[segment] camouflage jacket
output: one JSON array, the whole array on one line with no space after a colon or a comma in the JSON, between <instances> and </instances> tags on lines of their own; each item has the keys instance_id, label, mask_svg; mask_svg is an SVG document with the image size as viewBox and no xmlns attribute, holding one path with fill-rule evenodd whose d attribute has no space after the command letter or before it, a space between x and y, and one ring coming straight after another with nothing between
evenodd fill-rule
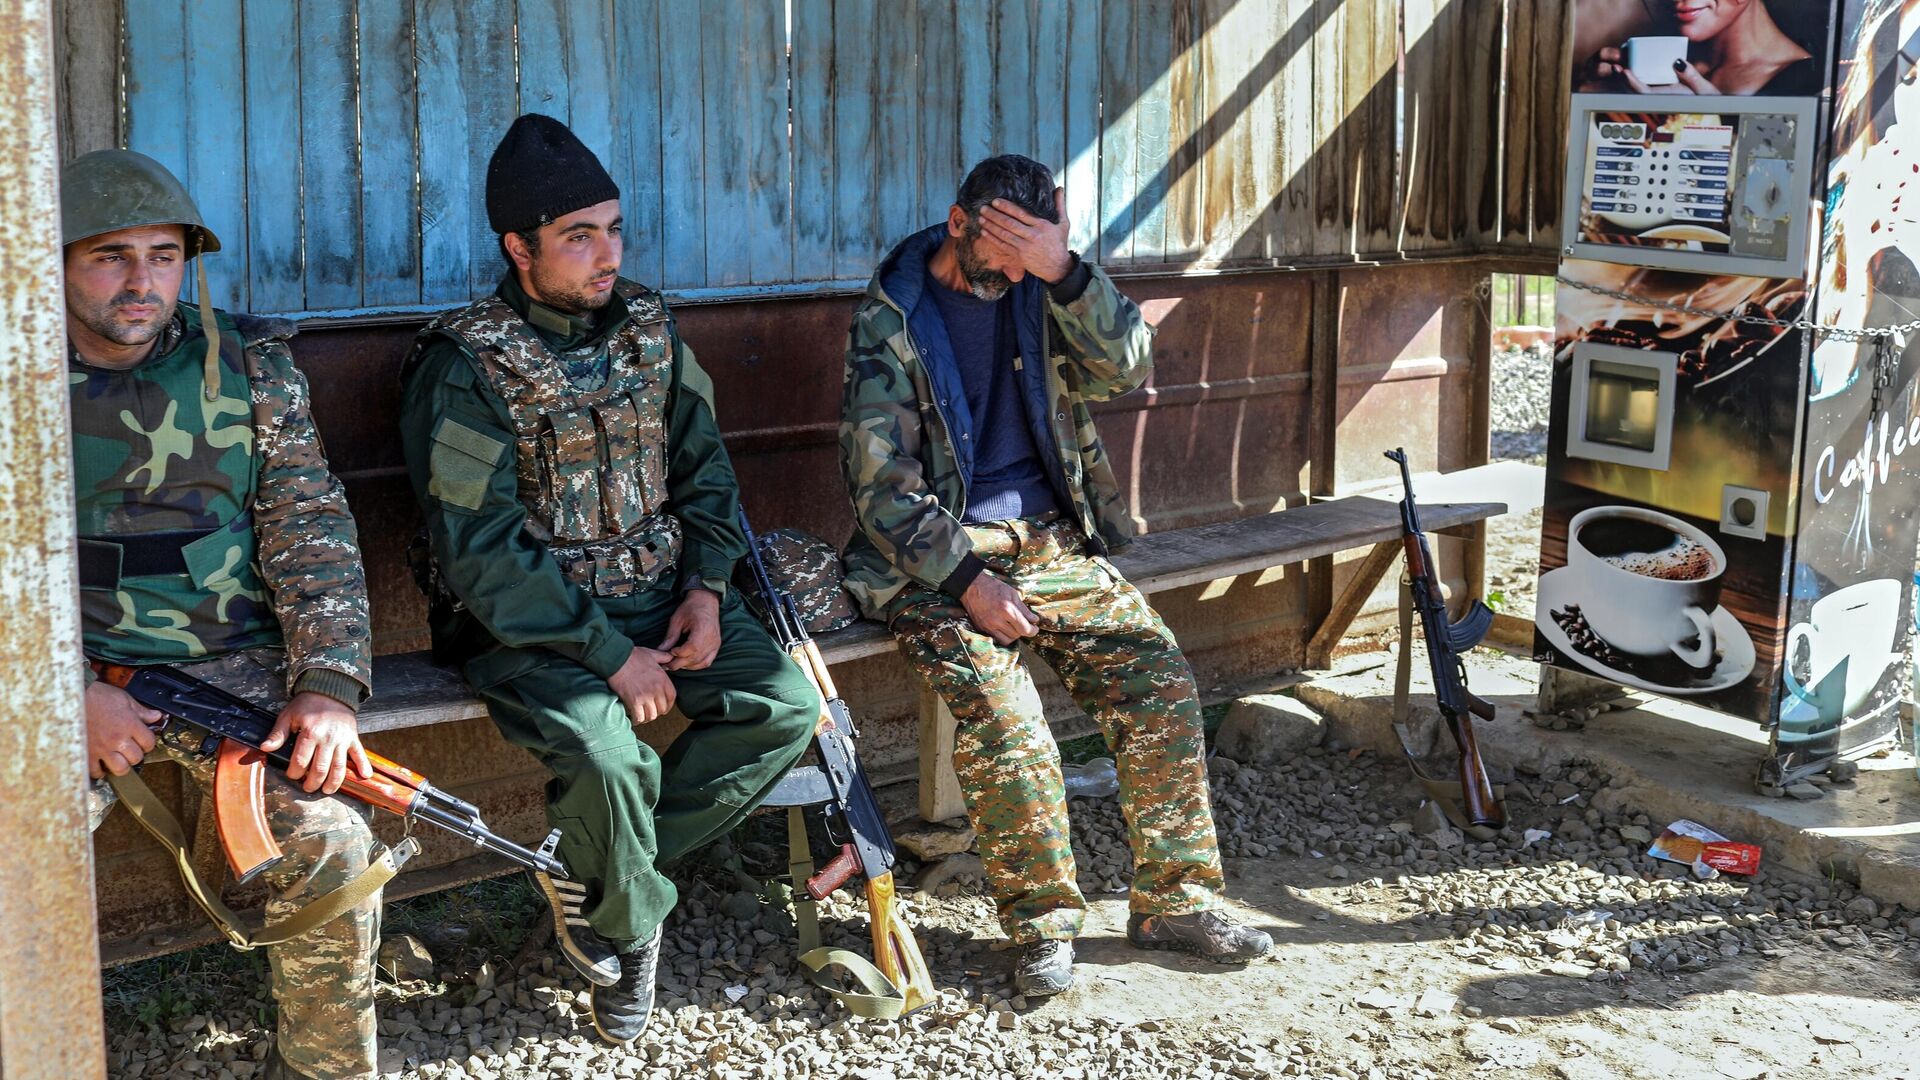
<instances>
[{"instance_id":1,"label":"camouflage jacket","mask_svg":"<svg viewBox=\"0 0 1920 1080\"><path fill-rule=\"evenodd\" d=\"M460 608L437 610L433 626L437 655L467 663L495 649L549 649L609 678L626 660L635 644L614 625L605 608L620 605L631 589L604 587L604 575L569 573L582 564L562 551L549 525L529 517L543 505L525 478L518 431L528 422L498 391L486 365L465 340L431 327L423 331L402 372L401 440L414 490L423 511L432 563ZM738 528L738 488L712 406L712 384L676 331L659 295L622 279L607 312L596 318L569 317L532 302L509 274L495 296L530 325L562 359L589 356L628 337L629 324L667 320L660 328L664 393L634 397L639 430L664 429L665 477L650 480L644 455L615 455L602 430L586 439L607 451L595 454L610 471L617 457L633 475L602 477L600 506L622 483L664 487L664 502L645 495L647 518L670 514L679 545L658 544L667 565L650 565L640 585L685 588L697 584L723 593L746 544ZM625 527L625 521L604 517L601 536ZM582 387L600 385L593 373L579 371ZM542 438L558 441L551 416ZM600 390L582 388L578 400L591 401Z\"/></svg>"},{"instance_id":2,"label":"camouflage jacket","mask_svg":"<svg viewBox=\"0 0 1920 1080\"><path fill-rule=\"evenodd\" d=\"M852 320L847 349L839 440L842 468L859 526L846 551L847 587L868 617L890 621L896 601L909 582L958 595L983 568L960 521L967 503L967 459L956 453L954 426L947 404L955 395L935 390L951 378L927 346L936 334L939 348L947 348L937 306L921 299L926 265L946 232L941 224L907 238L879 265ZM1131 540L1133 524L1089 412L1089 403L1118 397L1138 387L1151 372L1153 330L1102 270L1084 262L1068 279L1051 288L1030 277L1012 290L1020 319L1037 326L1040 354L1049 358L1042 374L1050 447L1056 487L1069 496L1070 512L1096 553L1116 553Z\"/></svg>"},{"instance_id":3,"label":"camouflage jacket","mask_svg":"<svg viewBox=\"0 0 1920 1080\"><path fill-rule=\"evenodd\" d=\"M131 369L110 371L69 356L78 529L81 536L83 637L87 655L132 664L202 660L258 646L285 648L290 692L317 691L357 707L370 689L372 652L366 582L344 490L329 470L309 406L309 388L287 345L294 326L284 321L217 314L222 347L218 386L208 399L203 374L204 341L198 309L183 305L147 360Z\"/></svg>"}]
</instances>

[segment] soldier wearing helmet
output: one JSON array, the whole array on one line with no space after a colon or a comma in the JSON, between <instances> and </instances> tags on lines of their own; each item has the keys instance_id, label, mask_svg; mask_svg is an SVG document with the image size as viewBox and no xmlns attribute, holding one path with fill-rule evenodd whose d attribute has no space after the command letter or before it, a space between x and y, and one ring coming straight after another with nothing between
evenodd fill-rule
<instances>
[{"instance_id":1,"label":"soldier wearing helmet","mask_svg":"<svg viewBox=\"0 0 1920 1080\"><path fill-rule=\"evenodd\" d=\"M351 771L371 776L357 733L356 710L369 692L371 652L367 595L355 529L341 485L328 470L310 411L307 383L289 353L292 324L216 311L201 271L198 308L178 304L187 266L221 247L183 186L160 164L135 152L108 149L80 157L62 171L62 223L84 650L90 658L126 665L168 663L279 711L271 748L291 742L292 764L283 778L269 773L264 799L269 824L286 857L265 871L267 931L367 868L373 840L362 809L331 795ZM373 964L378 941L378 894L345 914L272 950L272 985L280 1019L268 1077L367 1077L376 1072ZM178 762L201 784L210 784L214 760L194 738L152 731L162 716L89 673L85 698L95 826L113 805L119 785L141 793L135 767L156 758Z\"/></svg>"}]
</instances>

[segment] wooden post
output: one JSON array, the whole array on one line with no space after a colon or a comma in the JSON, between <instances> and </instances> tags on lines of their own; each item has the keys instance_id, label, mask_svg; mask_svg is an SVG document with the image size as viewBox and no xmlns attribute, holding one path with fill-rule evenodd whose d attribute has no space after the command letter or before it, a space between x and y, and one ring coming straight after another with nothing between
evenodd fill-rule
<instances>
[{"instance_id":1,"label":"wooden post","mask_svg":"<svg viewBox=\"0 0 1920 1080\"><path fill-rule=\"evenodd\" d=\"M10 359L0 373L0 531L0 705L0 831L9 851L0 885L0 1072L10 1080L90 1080L104 1075L104 1034L86 790L85 735L61 264L52 0L0 0L0 26L5 26L12 46L0 50L0 94L11 102L9 123L0 126L0 351Z\"/></svg>"},{"instance_id":2,"label":"wooden post","mask_svg":"<svg viewBox=\"0 0 1920 1080\"><path fill-rule=\"evenodd\" d=\"M930 822L939 822L966 815L966 805L953 764L956 721L939 695L923 685L920 690L919 729L919 807L922 818Z\"/></svg>"}]
</instances>

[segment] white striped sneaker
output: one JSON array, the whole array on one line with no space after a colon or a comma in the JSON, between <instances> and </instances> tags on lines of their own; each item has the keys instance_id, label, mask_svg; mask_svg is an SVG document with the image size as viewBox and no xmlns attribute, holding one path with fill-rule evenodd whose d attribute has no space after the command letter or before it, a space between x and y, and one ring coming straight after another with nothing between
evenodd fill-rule
<instances>
[{"instance_id":1,"label":"white striped sneaker","mask_svg":"<svg viewBox=\"0 0 1920 1080\"><path fill-rule=\"evenodd\" d=\"M610 945L591 928L583 913L586 891L584 884L567 879L556 879L543 872L534 871L533 876L547 899L553 916L555 937L565 958L587 981L598 986L613 986L622 974L620 960Z\"/></svg>"}]
</instances>

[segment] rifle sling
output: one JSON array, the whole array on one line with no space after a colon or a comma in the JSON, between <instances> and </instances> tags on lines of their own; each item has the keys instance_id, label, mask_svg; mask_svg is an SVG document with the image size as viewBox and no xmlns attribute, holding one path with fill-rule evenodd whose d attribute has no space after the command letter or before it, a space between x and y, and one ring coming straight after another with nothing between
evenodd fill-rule
<instances>
[{"instance_id":1,"label":"rifle sling","mask_svg":"<svg viewBox=\"0 0 1920 1080\"><path fill-rule=\"evenodd\" d=\"M1396 669L1392 716L1394 729L1400 736L1404 755L1415 778L1452 824L1475 841L1492 840L1497 834L1496 830L1470 823L1462 809L1464 794L1459 781L1438 779L1425 774L1408 741L1406 723L1410 713L1411 652L1413 617L1410 577L1403 575L1398 600L1400 646ZM1492 784L1493 796L1503 818L1508 817L1504 785Z\"/></svg>"},{"instance_id":2,"label":"rifle sling","mask_svg":"<svg viewBox=\"0 0 1920 1080\"><path fill-rule=\"evenodd\" d=\"M787 816L795 925L800 951L799 961L807 970L810 980L855 1015L871 1019L896 1019L904 1012L905 996L872 962L850 950L822 947L817 915L817 903L806 893L804 885L814 872L802 807L792 805ZM839 968L860 985L862 992L845 990L826 974L829 968Z\"/></svg>"},{"instance_id":3,"label":"rifle sling","mask_svg":"<svg viewBox=\"0 0 1920 1080\"><path fill-rule=\"evenodd\" d=\"M234 947L242 951L281 944L304 935L328 923L373 897L419 849L418 842L410 836L386 849L350 881L302 906L293 915L254 932L220 899L217 887L210 887L194 867L187 839L178 821L134 771L122 776L108 775L110 785L135 819L171 856L188 894Z\"/></svg>"}]
</instances>

